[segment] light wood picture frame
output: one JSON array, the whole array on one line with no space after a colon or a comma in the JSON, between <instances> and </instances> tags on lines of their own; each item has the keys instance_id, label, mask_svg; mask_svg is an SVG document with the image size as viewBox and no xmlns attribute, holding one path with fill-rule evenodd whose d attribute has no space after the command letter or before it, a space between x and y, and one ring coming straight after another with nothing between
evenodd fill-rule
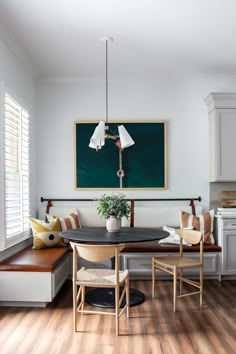
<instances>
[{"instance_id":1,"label":"light wood picture frame","mask_svg":"<svg viewBox=\"0 0 236 354\"><path fill-rule=\"evenodd\" d=\"M167 189L167 143L166 139L167 131L167 121L154 120L156 121L111 121L108 125L113 134L118 134L118 125L123 124L135 142L135 144L121 151L113 139L105 139L105 144L100 151L89 148L89 141L98 122L79 121L75 121L74 127L75 151L75 190L92 189L117 189L121 190L130 189ZM122 171L122 179L119 171ZM120 163L122 160L122 167Z\"/></svg>"}]
</instances>

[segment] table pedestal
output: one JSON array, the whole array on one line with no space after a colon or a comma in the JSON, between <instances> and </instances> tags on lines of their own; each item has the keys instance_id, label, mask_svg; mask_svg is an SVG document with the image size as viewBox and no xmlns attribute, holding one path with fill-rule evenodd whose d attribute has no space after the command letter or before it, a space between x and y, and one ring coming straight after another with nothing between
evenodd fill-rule
<instances>
[{"instance_id":1,"label":"table pedestal","mask_svg":"<svg viewBox=\"0 0 236 354\"><path fill-rule=\"evenodd\" d=\"M115 308L115 298L114 289L112 288L96 288L98 289L91 290L86 293L86 303L97 307L108 308ZM130 289L130 307L135 306L140 304L144 301L145 297L143 293L138 290L131 288ZM121 307L124 307L125 303L126 303L125 296L121 304Z\"/></svg>"}]
</instances>

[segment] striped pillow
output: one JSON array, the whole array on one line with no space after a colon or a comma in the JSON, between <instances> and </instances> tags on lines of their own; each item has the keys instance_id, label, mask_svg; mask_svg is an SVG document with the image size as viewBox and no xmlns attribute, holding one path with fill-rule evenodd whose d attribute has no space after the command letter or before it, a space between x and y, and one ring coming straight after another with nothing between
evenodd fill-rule
<instances>
[{"instance_id":1,"label":"striped pillow","mask_svg":"<svg viewBox=\"0 0 236 354\"><path fill-rule=\"evenodd\" d=\"M206 244L215 244L214 235L213 237L214 216L214 210L210 210L202 214L203 215L195 216L184 211L180 211L180 227L183 228L193 227L193 231L194 230L200 231L203 235L203 242Z\"/></svg>"},{"instance_id":2,"label":"striped pillow","mask_svg":"<svg viewBox=\"0 0 236 354\"><path fill-rule=\"evenodd\" d=\"M61 225L62 231L64 231L72 229L76 229L81 227L80 224L78 216L78 214L74 212L72 212L67 216L63 218L59 218Z\"/></svg>"},{"instance_id":3,"label":"striped pillow","mask_svg":"<svg viewBox=\"0 0 236 354\"><path fill-rule=\"evenodd\" d=\"M53 216L49 214L46 214L46 217L49 222L54 219L58 217L61 225L61 230L64 231L74 229L81 228L77 210L74 210L76 211L72 211L68 216L63 217Z\"/></svg>"}]
</instances>

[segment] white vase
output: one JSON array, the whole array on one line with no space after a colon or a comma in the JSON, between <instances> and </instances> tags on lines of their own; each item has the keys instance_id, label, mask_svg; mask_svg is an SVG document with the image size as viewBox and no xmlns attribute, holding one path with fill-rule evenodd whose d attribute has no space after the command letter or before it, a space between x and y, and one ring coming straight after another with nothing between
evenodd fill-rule
<instances>
[{"instance_id":1,"label":"white vase","mask_svg":"<svg viewBox=\"0 0 236 354\"><path fill-rule=\"evenodd\" d=\"M116 232L120 230L121 224L121 219L119 218L114 217L116 216L110 216L106 221L106 227L108 232Z\"/></svg>"}]
</instances>

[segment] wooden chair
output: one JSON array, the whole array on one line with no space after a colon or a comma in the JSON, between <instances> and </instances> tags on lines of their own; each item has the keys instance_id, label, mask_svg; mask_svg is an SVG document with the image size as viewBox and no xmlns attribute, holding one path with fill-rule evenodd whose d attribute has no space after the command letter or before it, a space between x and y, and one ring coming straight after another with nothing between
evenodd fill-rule
<instances>
[{"instance_id":1,"label":"wooden chair","mask_svg":"<svg viewBox=\"0 0 236 354\"><path fill-rule=\"evenodd\" d=\"M177 297L182 297L191 295L200 294L200 306L202 306L203 286L203 245L202 236L200 231L186 230L183 229L175 231L180 236L180 240L179 255L177 256L158 257L158 258L152 257L152 297L155 298L156 274L156 270L162 271L172 275L173 277L173 308L176 313L176 305ZM182 240L188 241L193 244L197 244L200 243L200 253L199 258L195 259L183 256L183 249ZM199 268L200 272L200 277L199 281L194 281L183 277L183 270L187 269L190 268ZM200 290L191 292L183 294L182 287L183 282L187 283ZM177 295L177 280L181 281L180 282L180 293L181 294Z\"/></svg>"},{"instance_id":2,"label":"wooden chair","mask_svg":"<svg viewBox=\"0 0 236 354\"><path fill-rule=\"evenodd\" d=\"M101 245L81 244L70 242L73 250L73 302L74 324L74 330L77 331L77 318L78 312L82 313L113 315L116 319L116 335L119 335L119 318L123 313L126 308L127 318L129 318L129 277L128 270L120 271L119 268L119 253L124 248L125 244L113 245ZM115 304L115 309L113 312L109 312L94 310L85 310L85 287L91 287L95 288L99 287L104 288L114 288ZM78 270L78 257L81 257L86 260L94 262L100 262L115 257L115 269L90 269L83 267ZM126 303L122 310L120 309L120 305L126 293ZM120 295L120 286L124 287L122 292Z\"/></svg>"}]
</instances>

